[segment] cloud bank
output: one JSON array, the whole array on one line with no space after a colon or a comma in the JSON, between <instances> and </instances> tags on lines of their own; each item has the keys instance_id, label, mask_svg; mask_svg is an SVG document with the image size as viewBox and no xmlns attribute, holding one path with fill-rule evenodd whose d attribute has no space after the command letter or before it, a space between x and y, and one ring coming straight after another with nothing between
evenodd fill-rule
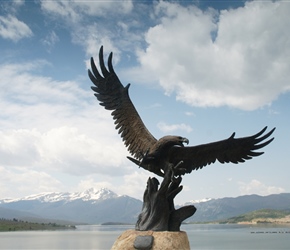
<instances>
[{"instance_id":1,"label":"cloud bank","mask_svg":"<svg viewBox=\"0 0 290 250\"><path fill-rule=\"evenodd\" d=\"M239 182L240 190L241 195L247 195L256 194L264 196L272 194L277 194L285 192L285 189L281 187L273 186L269 186L265 184L260 182L259 180L254 179L249 182L250 183Z\"/></svg>"},{"instance_id":2,"label":"cloud bank","mask_svg":"<svg viewBox=\"0 0 290 250\"><path fill-rule=\"evenodd\" d=\"M6 16L0 16L0 36L5 39L9 39L13 41L14 42L18 42L20 39L30 37L34 34L33 33L27 24L19 20L14 16L10 15Z\"/></svg>"},{"instance_id":3,"label":"cloud bank","mask_svg":"<svg viewBox=\"0 0 290 250\"><path fill-rule=\"evenodd\" d=\"M206 107L214 107L227 106L247 110L253 110L271 103L281 94L290 90L289 76L290 66L289 60L290 52L284 48L290 48L290 32L284 25L290 22L290 5L282 2L260 1L246 2L243 8L224 10L219 13L213 10L203 11L194 6L185 7L177 4L162 1L156 7L156 14L159 18L160 23L149 29L146 35L148 46L145 51L139 53L139 59L140 63L144 69L154 75L167 94L175 93L178 100L193 106Z\"/></svg>"}]
</instances>

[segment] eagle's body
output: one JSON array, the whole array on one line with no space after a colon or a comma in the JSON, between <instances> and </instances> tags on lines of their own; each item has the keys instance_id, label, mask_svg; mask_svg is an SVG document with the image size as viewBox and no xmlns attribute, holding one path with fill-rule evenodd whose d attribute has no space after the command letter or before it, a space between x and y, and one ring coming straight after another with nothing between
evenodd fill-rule
<instances>
[{"instance_id":1,"label":"eagle's body","mask_svg":"<svg viewBox=\"0 0 290 250\"><path fill-rule=\"evenodd\" d=\"M188 139L183 137L177 136L168 135L163 137L156 141L154 145L142 156L142 160L139 161L131 157L126 157L133 162L147 170L152 172L164 178L164 173L166 172L166 168L171 167L176 167L172 163L170 158L171 154L170 153L172 148L179 147L184 147L183 143L189 143ZM185 169L177 168L175 171L175 175L180 175L185 173Z\"/></svg>"},{"instance_id":2,"label":"eagle's body","mask_svg":"<svg viewBox=\"0 0 290 250\"><path fill-rule=\"evenodd\" d=\"M93 58L91 58L91 63L92 73L89 69L89 76L94 85L92 89L96 92L95 95L105 109L112 111L112 115L117 129L130 153L133 157L127 157L132 161L143 168L160 176L164 176L165 169L169 166L174 168L174 175L180 175L203 168L205 166L215 162L217 160L222 163L239 163L257 156L264 153L255 151L269 144L274 138L265 141L273 132L275 128L263 135L267 128L267 126L255 135L241 138L234 138L235 132L227 139L211 143L195 146L189 146L185 147L183 144L188 143L188 139L178 136L165 136L158 140L149 132L144 124L130 99L128 91L130 84L124 87L118 78L112 66L112 52L109 56L108 63L108 70L105 66L103 58L103 48L101 47L99 55L99 59L102 75L100 74L95 65Z\"/></svg>"}]
</instances>

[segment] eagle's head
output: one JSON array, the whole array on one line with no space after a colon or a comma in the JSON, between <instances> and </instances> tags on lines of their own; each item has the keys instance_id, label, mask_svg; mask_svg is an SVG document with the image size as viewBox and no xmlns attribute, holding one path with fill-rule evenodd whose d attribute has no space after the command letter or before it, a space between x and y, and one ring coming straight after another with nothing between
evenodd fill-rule
<instances>
[{"instance_id":1,"label":"eagle's head","mask_svg":"<svg viewBox=\"0 0 290 250\"><path fill-rule=\"evenodd\" d=\"M179 146L184 147L184 143L189 144L189 140L187 138L179 136L175 136L169 135L167 136L165 136L160 139L159 138L158 144L161 145L163 146L161 147L166 147Z\"/></svg>"}]
</instances>

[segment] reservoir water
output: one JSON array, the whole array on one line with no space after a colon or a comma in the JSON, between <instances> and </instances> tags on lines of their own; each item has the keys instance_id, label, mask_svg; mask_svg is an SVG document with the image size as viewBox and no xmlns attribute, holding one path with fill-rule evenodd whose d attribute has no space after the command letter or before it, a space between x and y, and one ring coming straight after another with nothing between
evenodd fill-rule
<instances>
[{"instance_id":1,"label":"reservoir water","mask_svg":"<svg viewBox=\"0 0 290 250\"><path fill-rule=\"evenodd\" d=\"M255 250L260 249L269 250L290 249L290 227L276 226L271 225L267 226L231 225L182 225L182 230L187 232L191 249L216 249ZM117 237L124 231L133 228L133 226L112 226L91 225L77 226L77 230L61 231L42 231L0 232L0 249L48 249L52 250L69 249L80 249L84 250L89 249L103 250L110 249Z\"/></svg>"}]
</instances>

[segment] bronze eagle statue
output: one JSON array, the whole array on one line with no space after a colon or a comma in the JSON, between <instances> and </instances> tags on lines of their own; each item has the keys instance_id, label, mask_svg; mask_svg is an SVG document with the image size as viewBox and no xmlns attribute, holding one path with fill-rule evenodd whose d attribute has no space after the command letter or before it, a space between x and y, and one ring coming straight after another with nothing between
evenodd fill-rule
<instances>
[{"instance_id":1,"label":"bronze eagle statue","mask_svg":"<svg viewBox=\"0 0 290 250\"><path fill-rule=\"evenodd\" d=\"M123 140L125 145L132 156L128 158L139 166L164 178L165 169L169 164L174 170L174 176L179 176L202 168L207 165L214 163L217 159L221 163L240 163L264 153L255 151L267 146L274 138L268 139L272 134L275 128L265 134L267 127L264 128L259 132L251 136L240 138L235 138L235 132L227 139L202 145L192 146L185 146L184 143L189 144L189 139L179 136L165 136L158 140L149 132L135 108L129 96L129 90L130 84L124 87L114 70L112 64L113 53L111 52L108 58L108 63L106 69L103 56L103 45L99 52L99 62L102 75L98 70L94 62L93 58L91 58L91 70L88 70L89 77L95 86L91 87L100 103L106 109L111 111L117 129Z\"/></svg>"}]
</instances>

